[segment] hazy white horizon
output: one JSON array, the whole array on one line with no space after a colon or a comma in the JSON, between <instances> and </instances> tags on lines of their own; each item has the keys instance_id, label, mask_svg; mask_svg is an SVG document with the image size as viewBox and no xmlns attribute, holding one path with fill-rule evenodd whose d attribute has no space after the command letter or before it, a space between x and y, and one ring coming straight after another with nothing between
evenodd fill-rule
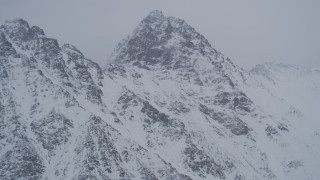
<instances>
[{"instance_id":1,"label":"hazy white horizon","mask_svg":"<svg viewBox=\"0 0 320 180\"><path fill-rule=\"evenodd\" d=\"M68 1L64 0L52 1L35 0L23 1L2 0L0 8L0 23L2 24L8 19L21 18L27 20L31 26L36 24L43 29L48 37L57 38L60 44L69 43L74 45L83 52L86 57L95 61L101 65L105 65L116 44L132 32L141 20L151 11L155 9L161 10L165 16L173 16L183 19L207 38L214 48L231 58L231 60L240 66L248 69L259 63L270 61L281 63L294 64L320 69L320 20L320 10L320 1L312 0L305 1L293 0L278 1L274 0L261 2L251 0L237 1L220 1L204 0L200 1L180 0L160 0L112 1L108 0L78 1Z\"/></svg>"}]
</instances>

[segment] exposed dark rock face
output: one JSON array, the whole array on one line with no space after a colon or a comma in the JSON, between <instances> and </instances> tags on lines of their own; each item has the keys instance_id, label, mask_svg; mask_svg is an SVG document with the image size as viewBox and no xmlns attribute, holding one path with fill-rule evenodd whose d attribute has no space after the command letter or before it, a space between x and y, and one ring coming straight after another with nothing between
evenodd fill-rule
<instances>
[{"instance_id":1,"label":"exposed dark rock face","mask_svg":"<svg viewBox=\"0 0 320 180\"><path fill-rule=\"evenodd\" d=\"M101 104L102 102L101 98L102 94L102 92L99 88L98 86L102 86L102 81L103 77L101 68L95 63L90 60L85 58L81 52L74 46L69 44L66 44L62 46L62 51L67 57L67 59L65 59L66 65L70 71L69 72L69 76L73 78L74 80L74 85L80 89L82 89L86 91L86 96L88 100L96 104Z\"/></svg>"},{"instance_id":2,"label":"exposed dark rock face","mask_svg":"<svg viewBox=\"0 0 320 180\"><path fill-rule=\"evenodd\" d=\"M45 36L45 34L43 30L44 29L39 28L41 27L36 26L32 26L30 29L30 36L32 39L37 38L44 36Z\"/></svg>"},{"instance_id":3,"label":"exposed dark rock face","mask_svg":"<svg viewBox=\"0 0 320 180\"><path fill-rule=\"evenodd\" d=\"M169 117L165 114L164 113L160 113L157 109L152 106L147 102L143 102L143 106L141 110L141 112L146 114L153 122L159 122L165 126L168 126L170 122L170 121Z\"/></svg>"},{"instance_id":4,"label":"exposed dark rock face","mask_svg":"<svg viewBox=\"0 0 320 180\"><path fill-rule=\"evenodd\" d=\"M289 132L289 130L287 126L285 124L281 123L278 125L278 129L282 131L286 131Z\"/></svg>"},{"instance_id":5,"label":"exposed dark rock face","mask_svg":"<svg viewBox=\"0 0 320 180\"><path fill-rule=\"evenodd\" d=\"M87 129L83 145L77 147L76 151L79 157L83 157L77 161L81 169L78 176L79 179L93 178L114 179L109 177L117 177L117 179L167 179L190 180L191 178L186 175L178 173L176 169L166 162L158 157L151 157L148 151L140 146L130 141L124 140L118 132L107 124L100 118L95 116L90 116L90 124ZM158 163L157 165L153 164L148 164L149 159L157 159ZM126 168L132 164L138 167L136 170ZM122 141L126 141L124 145ZM155 170L154 166L158 166Z\"/></svg>"},{"instance_id":6,"label":"exposed dark rock face","mask_svg":"<svg viewBox=\"0 0 320 180\"><path fill-rule=\"evenodd\" d=\"M122 166L123 162L122 158L115 146L114 141L117 139L112 139L110 133L114 133L112 129L108 125L103 122L101 118L94 116L90 116L90 125L88 129L84 145L81 149L77 149L79 154L84 153L85 157L82 162L84 169L81 170L78 179L97 178L102 178L109 179L108 174L116 173L119 179L125 179L130 177Z\"/></svg>"},{"instance_id":7,"label":"exposed dark rock face","mask_svg":"<svg viewBox=\"0 0 320 180\"><path fill-rule=\"evenodd\" d=\"M4 29L4 31L9 37L11 39L14 41L16 41L25 42L29 40L29 36L30 30L28 22L22 19L17 19L10 21L6 21L6 24L1 26L1 29Z\"/></svg>"},{"instance_id":8,"label":"exposed dark rock face","mask_svg":"<svg viewBox=\"0 0 320 180\"><path fill-rule=\"evenodd\" d=\"M187 106L183 103L178 101L174 101L176 102L172 102L170 105L170 108L169 109L175 113L186 113L190 112L190 108L186 107Z\"/></svg>"},{"instance_id":9,"label":"exposed dark rock face","mask_svg":"<svg viewBox=\"0 0 320 180\"><path fill-rule=\"evenodd\" d=\"M160 112L155 108L147 102L143 102L143 106L141 110L141 112L145 114L148 118L144 119L144 128L147 132L152 133L159 131L160 130L157 130L158 123L162 127L164 127L164 131L162 132L163 136L169 137L175 139L180 139L185 133L185 125L177 119L170 118L169 116L165 114Z\"/></svg>"},{"instance_id":10,"label":"exposed dark rock face","mask_svg":"<svg viewBox=\"0 0 320 180\"><path fill-rule=\"evenodd\" d=\"M68 137L69 139L71 135L70 130L70 128L73 128L73 124L70 119L67 119L64 115L54 112L56 111L51 111L49 114L42 119L31 123L31 129L35 134L36 135L38 140L42 143L43 148L48 150L49 152L53 152L54 149L62 144L64 144L68 142Z\"/></svg>"},{"instance_id":11,"label":"exposed dark rock face","mask_svg":"<svg viewBox=\"0 0 320 180\"><path fill-rule=\"evenodd\" d=\"M156 144L160 144L164 143L157 140L158 139L157 134L161 134L161 136L174 140L180 139L184 136L185 132L185 127L184 123L177 119L169 117L167 114L161 112L147 101L142 99L132 92L126 90L120 97L117 102L121 109L119 114L124 118L128 118L129 121L141 119L139 120L143 123L142 125L143 129L148 135L147 139L149 139L148 146L152 147ZM137 108L141 113L140 115L132 112L132 108ZM135 116L140 116L143 118L138 118Z\"/></svg>"},{"instance_id":12,"label":"exposed dark rock face","mask_svg":"<svg viewBox=\"0 0 320 180\"><path fill-rule=\"evenodd\" d=\"M5 34L0 31L0 56L2 57L6 57L12 55L16 55L16 51L12 46L12 44L6 39Z\"/></svg>"},{"instance_id":13,"label":"exposed dark rock face","mask_svg":"<svg viewBox=\"0 0 320 180\"><path fill-rule=\"evenodd\" d=\"M0 146L1 155L0 160L0 179L17 179L21 178L28 179L41 179L42 175L45 170L45 166L41 157L38 153L33 145L30 141L27 135L25 126L21 123L22 119L20 115L16 112L18 105L14 100L13 94L7 89L6 80L2 79L0 82L1 86L0 93Z\"/></svg>"},{"instance_id":14,"label":"exposed dark rock face","mask_svg":"<svg viewBox=\"0 0 320 180\"><path fill-rule=\"evenodd\" d=\"M199 149L193 144L192 144L184 150L184 154L186 157L185 162L188 167L194 172L198 173L199 177L205 178L206 174L210 174L220 179L225 179L225 175L223 171L223 167L222 167L215 162L212 158L207 155L203 151Z\"/></svg>"},{"instance_id":15,"label":"exposed dark rock face","mask_svg":"<svg viewBox=\"0 0 320 180\"><path fill-rule=\"evenodd\" d=\"M126 72L123 66L116 64L111 64L107 67L106 71L110 73L107 75L112 75L114 76L119 75L123 77L126 77Z\"/></svg>"},{"instance_id":16,"label":"exposed dark rock face","mask_svg":"<svg viewBox=\"0 0 320 180\"><path fill-rule=\"evenodd\" d=\"M269 125L270 126L266 126L268 127L264 130L267 132L267 136L269 137L273 137L274 135L278 134L278 133L277 129Z\"/></svg>"},{"instance_id":17,"label":"exposed dark rock face","mask_svg":"<svg viewBox=\"0 0 320 180\"><path fill-rule=\"evenodd\" d=\"M291 169L296 169L304 165L303 164L301 161L291 161L291 162L287 164L287 167Z\"/></svg>"},{"instance_id":18,"label":"exposed dark rock face","mask_svg":"<svg viewBox=\"0 0 320 180\"><path fill-rule=\"evenodd\" d=\"M129 91L125 91L119 98L117 102L118 104L122 105L121 107L123 111L122 115L124 115L124 112L125 114L127 108L131 106L132 107L136 106L138 105L138 101L140 101L140 99L138 99L138 98L133 92Z\"/></svg>"},{"instance_id":19,"label":"exposed dark rock face","mask_svg":"<svg viewBox=\"0 0 320 180\"><path fill-rule=\"evenodd\" d=\"M252 102L244 93L240 92L234 93L222 92L215 96L216 99L215 104L218 105L227 106L231 108L249 113L253 110L250 109Z\"/></svg>"},{"instance_id":20,"label":"exposed dark rock face","mask_svg":"<svg viewBox=\"0 0 320 180\"><path fill-rule=\"evenodd\" d=\"M8 151L1 157L0 162L0 178L3 179L19 179L23 178L26 179L42 179L42 174L45 170L45 166L42 161L41 157L37 154L34 148L27 144L27 142L18 142L12 149Z\"/></svg>"},{"instance_id":21,"label":"exposed dark rock face","mask_svg":"<svg viewBox=\"0 0 320 180\"><path fill-rule=\"evenodd\" d=\"M247 124L242 121L237 117L231 117L221 112L216 112L215 110L211 109L204 105L200 104L199 110L203 113L211 118L211 119L216 121L223 125L225 127L231 130L232 133L236 135L245 135L249 133L250 129L251 128L248 128Z\"/></svg>"},{"instance_id":22,"label":"exposed dark rock face","mask_svg":"<svg viewBox=\"0 0 320 180\"><path fill-rule=\"evenodd\" d=\"M130 39L118 45L117 55L115 53L113 59L115 63L121 63L130 62L139 67L147 69L152 68L149 66L160 65L162 67L170 69L186 68L194 66L195 60L190 58L191 55L197 53L207 56L217 53L211 46L207 40L183 20L172 17L165 17L162 12L157 10L150 13L139 25ZM176 42L174 40L175 36L182 38ZM172 42L173 46L168 45Z\"/></svg>"}]
</instances>

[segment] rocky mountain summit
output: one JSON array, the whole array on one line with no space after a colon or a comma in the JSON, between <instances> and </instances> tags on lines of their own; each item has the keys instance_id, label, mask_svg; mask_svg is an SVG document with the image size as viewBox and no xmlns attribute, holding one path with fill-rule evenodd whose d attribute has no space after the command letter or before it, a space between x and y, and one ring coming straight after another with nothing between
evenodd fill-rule
<instances>
[{"instance_id":1,"label":"rocky mountain summit","mask_svg":"<svg viewBox=\"0 0 320 180\"><path fill-rule=\"evenodd\" d=\"M201 179L317 179L320 159L320 133L319 122L320 112L316 110L320 105L320 71L282 64L269 63L258 65L249 72L233 64L231 60L212 47L205 38L183 20L173 17L167 17L156 9L143 19L133 33L119 43L110 57L112 63L102 68L92 60L86 58L75 46L68 44L60 46L57 40L47 37L42 29L37 26L30 27L26 20L18 19L6 22L0 28L0 179L153 179L178 179L182 180Z\"/></svg>"}]
</instances>

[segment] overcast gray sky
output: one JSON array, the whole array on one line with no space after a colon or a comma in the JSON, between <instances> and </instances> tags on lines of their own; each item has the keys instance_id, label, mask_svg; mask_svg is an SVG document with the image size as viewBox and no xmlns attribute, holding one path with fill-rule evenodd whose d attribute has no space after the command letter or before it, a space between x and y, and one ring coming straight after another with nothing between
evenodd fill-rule
<instances>
[{"instance_id":1,"label":"overcast gray sky","mask_svg":"<svg viewBox=\"0 0 320 180\"><path fill-rule=\"evenodd\" d=\"M7 19L22 18L28 21L30 25L37 25L43 28L48 37L57 38L60 44L69 43L78 47L86 56L102 65L106 64L109 56L118 42L131 33L137 25L151 10L158 9L168 16L174 16L185 20L199 32L204 35L215 48L230 58L235 63L247 69L252 67L256 64L267 61L282 62L320 68L320 0L267 0L263 1L253 0L181 0L81 0L74 1L67 0L0 0L0 21L1 25Z\"/></svg>"}]
</instances>

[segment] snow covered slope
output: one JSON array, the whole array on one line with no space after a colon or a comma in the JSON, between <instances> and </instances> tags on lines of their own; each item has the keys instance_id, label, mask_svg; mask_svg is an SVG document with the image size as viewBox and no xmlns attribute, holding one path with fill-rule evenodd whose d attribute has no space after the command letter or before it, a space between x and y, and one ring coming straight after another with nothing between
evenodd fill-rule
<instances>
[{"instance_id":1,"label":"snow covered slope","mask_svg":"<svg viewBox=\"0 0 320 180\"><path fill-rule=\"evenodd\" d=\"M133 33L118 44L109 60L113 62L102 69L99 65L88 59L73 45L67 44L60 46L57 40L46 37L42 29L36 26L30 27L26 21L19 19L8 21L0 28L0 179L182 179L315 179L319 178L320 144L319 110L320 104L320 71L285 65L271 64L258 65L252 70L248 72L233 64L229 59L213 48L205 38L183 20L165 16L158 10L151 12L138 26Z\"/></svg>"}]
</instances>

